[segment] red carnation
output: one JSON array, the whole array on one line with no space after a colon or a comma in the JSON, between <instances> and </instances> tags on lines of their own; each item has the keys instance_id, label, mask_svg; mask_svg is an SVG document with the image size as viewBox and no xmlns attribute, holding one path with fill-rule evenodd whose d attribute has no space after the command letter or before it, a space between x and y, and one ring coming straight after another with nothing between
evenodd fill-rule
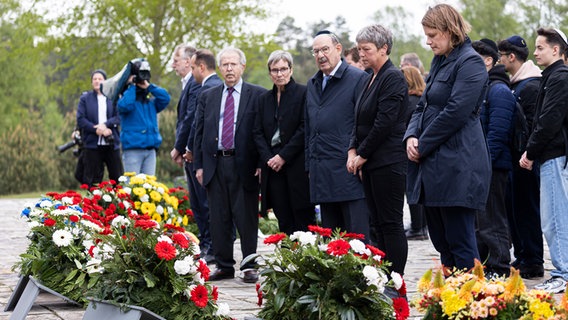
<instances>
[{"instance_id":1,"label":"red carnation","mask_svg":"<svg viewBox=\"0 0 568 320\"><path fill-rule=\"evenodd\" d=\"M86 184L82 184L80 187L81 189L88 190L89 188L90 187Z\"/></svg>"},{"instance_id":2,"label":"red carnation","mask_svg":"<svg viewBox=\"0 0 568 320\"><path fill-rule=\"evenodd\" d=\"M368 245L367 243L366 248L368 248L370 250L373 255L378 255L382 258L384 258L386 256L384 252L377 248L371 245Z\"/></svg>"},{"instance_id":3,"label":"red carnation","mask_svg":"<svg viewBox=\"0 0 568 320\"><path fill-rule=\"evenodd\" d=\"M197 269L201 274L201 276L203 279L203 280L207 281L209 280L210 270L206 262L202 259L199 260L199 265Z\"/></svg>"},{"instance_id":4,"label":"red carnation","mask_svg":"<svg viewBox=\"0 0 568 320\"><path fill-rule=\"evenodd\" d=\"M404 298L395 298L391 300L393 301L393 307L395 311L396 316L396 320L405 320L409 317L410 313L409 306L407 300Z\"/></svg>"},{"instance_id":5,"label":"red carnation","mask_svg":"<svg viewBox=\"0 0 568 320\"><path fill-rule=\"evenodd\" d=\"M264 244L276 244L283 240L285 237L286 239L286 234L284 233L276 233L278 234L273 234L264 239Z\"/></svg>"},{"instance_id":6,"label":"red carnation","mask_svg":"<svg viewBox=\"0 0 568 320\"><path fill-rule=\"evenodd\" d=\"M186 249L189 247L189 242L190 244L188 237L182 233L178 233L180 232L173 234L172 237L173 242L183 248Z\"/></svg>"},{"instance_id":7,"label":"red carnation","mask_svg":"<svg viewBox=\"0 0 568 320\"><path fill-rule=\"evenodd\" d=\"M155 221L151 220L144 220L140 219L142 220L137 220L135 223L135 227L141 228L144 229L149 229L153 228L157 226L157 224Z\"/></svg>"},{"instance_id":8,"label":"red carnation","mask_svg":"<svg viewBox=\"0 0 568 320\"><path fill-rule=\"evenodd\" d=\"M208 300L208 292L206 287L202 285L198 285L193 289L191 291L191 299L197 307L201 308L205 308L207 306Z\"/></svg>"},{"instance_id":9,"label":"red carnation","mask_svg":"<svg viewBox=\"0 0 568 320\"><path fill-rule=\"evenodd\" d=\"M159 241L155 246L155 251L159 258L165 260L169 261L176 257L176 250L174 246L170 243L166 241Z\"/></svg>"},{"instance_id":10,"label":"red carnation","mask_svg":"<svg viewBox=\"0 0 568 320\"><path fill-rule=\"evenodd\" d=\"M56 221L54 219L48 218L44 220L44 225L48 227L51 227L55 225L56 223Z\"/></svg>"},{"instance_id":11,"label":"red carnation","mask_svg":"<svg viewBox=\"0 0 568 320\"><path fill-rule=\"evenodd\" d=\"M75 215L70 215L69 220L74 223L77 223L79 221L79 217Z\"/></svg>"},{"instance_id":12,"label":"red carnation","mask_svg":"<svg viewBox=\"0 0 568 320\"><path fill-rule=\"evenodd\" d=\"M406 296L407 293L406 282L403 280L401 287L397 290L400 296Z\"/></svg>"},{"instance_id":13,"label":"red carnation","mask_svg":"<svg viewBox=\"0 0 568 320\"><path fill-rule=\"evenodd\" d=\"M361 240L365 239L365 236L363 234L355 233L343 233L340 235L344 238L351 239L357 239Z\"/></svg>"},{"instance_id":14,"label":"red carnation","mask_svg":"<svg viewBox=\"0 0 568 320\"><path fill-rule=\"evenodd\" d=\"M185 232L185 229L183 227L172 225L174 224L164 224L164 229L177 231L178 232Z\"/></svg>"},{"instance_id":15,"label":"red carnation","mask_svg":"<svg viewBox=\"0 0 568 320\"><path fill-rule=\"evenodd\" d=\"M215 301L217 301L218 297L218 288L217 286L213 286L212 293L212 299Z\"/></svg>"},{"instance_id":16,"label":"red carnation","mask_svg":"<svg viewBox=\"0 0 568 320\"><path fill-rule=\"evenodd\" d=\"M338 239L333 241L332 241L328 244L326 252L331 255L338 256L344 255L348 253L350 246L348 242L342 239Z\"/></svg>"},{"instance_id":17,"label":"red carnation","mask_svg":"<svg viewBox=\"0 0 568 320\"><path fill-rule=\"evenodd\" d=\"M261 307L263 302L263 292L262 292L260 283L256 283L256 287L257 297L258 298L257 303L258 306Z\"/></svg>"},{"instance_id":18,"label":"red carnation","mask_svg":"<svg viewBox=\"0 0 568 320\"><path fill-rule=\"evenodd\" d=\"M325 228L313 225L308 226L308 228L311 231L317 233L324 237L330 237L332 233L332 229L328 228Z\"/></svg>"}]
</instances>

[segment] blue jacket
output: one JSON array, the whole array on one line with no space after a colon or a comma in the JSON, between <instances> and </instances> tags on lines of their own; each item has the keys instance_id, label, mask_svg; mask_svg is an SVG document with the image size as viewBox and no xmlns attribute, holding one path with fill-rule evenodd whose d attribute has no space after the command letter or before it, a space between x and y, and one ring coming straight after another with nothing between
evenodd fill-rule
<instances>
[{"instance_id":1,"label":"blue jacket","mask_svg":"<svg viewBox=\"0 0 568 320\"><path fill-rule=\"evenodd\" d=\"M154 96L144 103L136 99L136 85L130 85L118 102L118 109L122 125L121 136L123 150L138 149L159 148L161 144L162 140L159 130L157 119L157 114L166 108L170 102L170 97L166 90L151 83L147 90Z\"/></svg>"},{"instance_id":2,"label":"blue jacket","mask_svg":"<svg viewBox=\"0 0 568 320\"><path fill-rule=\"evenodd\" d=\"M496 65L489 72L490 85L488 91L487 98L484 102L481 113L481 120L491 157L492 169L512 170L511 144L513 116L516 105L516 100L509 88L508 83L508 78L503 65Z\"/></svg>"},{"instance_id":3,"label":"blue jacket","mask_svg":"<svg viewBox=\"0 0 568 320\"><path fill-rule=\"evenodd\" d=\"M481 57L472 49L471 42L468 38L465 43L453 49L448 56L435 56L432 62L431 70L427 79L427 86L412 116L404 138L414 137L418 138L418 147L420 155L419 163L409 162L407 177L407 195L409 204L421 203L433 207L450 207L457 206L481 210L485 210L491 180L491 166L487 146L479 118L479 113L486 91L488 75Z\"/></svg>"},{"instance_id":4,"label":"blue jacket","mask_svg":"<svg viewBox=\"0 0 568 320\"><path fill-rule=\"evenodd\" d=\"M310 175L310 195L312 203L337 202L361 199L365 197L363 187L359 177L348 172L346 166L349 146L354 125L355 105L369 75L343 61L335 74L328 82L324 91L322 92L323 73L319 71L308 81L307 86L305 129L306 142L305 147L306 168Z\"/></svg>"},{"instance_id":5,"label":"blue jacket","mask_svg":"<svg viewBox=\"0 0 568 320\"><path fill-rule=\"evenodd\" d=\"M98 101L96 92L93 90L86 92L80 97L77 113L77 123L82 135L83 147L89 149L97 149L99 137L96 133L94 126L99 123L98 116ZM107 98L106 100L107 108L106 114L107 118L105 125L112 130L114 141L114 149L120 149L120 143L119 130L120 120L116 106L113 106L111 100Z\"/></svg>"}]
</instances>

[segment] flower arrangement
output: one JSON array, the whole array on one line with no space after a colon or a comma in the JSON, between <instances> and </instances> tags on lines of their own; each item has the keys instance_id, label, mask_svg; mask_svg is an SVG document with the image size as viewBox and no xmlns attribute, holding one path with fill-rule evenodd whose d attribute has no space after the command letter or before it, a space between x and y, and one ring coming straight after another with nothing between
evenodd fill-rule
<instances>
[{"instance_id":1,"label":"flower arrangement","mask_svg":"<svg viewBox=\"0 0 568 320\"><path fill-rule=\"evenodd\" d=\"M393 272L389 278L387 269L388 263L383 260L385 254L377 248L362 242L363 236L358 234L346 233L316 226L309 226L309 232L298 231L289 236L281 233L268 236L263 243L276 246L274 252L264 259L258 259L261 269L262 283L257 286L259 305L263 307L258 316L266 320L309 319L406 319L409 315L409 308L406 299L406 286L401 276ZM244 260L253 259L258 256L250 256Z\"/></svg>"},{"instance_id":2,"label":"flower arrangement","mask_svg":"<svg viewBox=\"0 0 568 320\"><path fill-rule=\"evenodd\" d=\"M424 319L519 319L524 320L557 319L568 319L568 297L564 295L559 305L552 295L542 290L527 290L518 271L512 268L509 278L496 278L486 279L482 264L476 259L474 268L468 272L457 271L451 276L445 279L441 270L434 272L430 270L425 273L418 283L418 291L419 297L411 303L419 311L424 313Z\"/></svg>"},{"instance_id":3,"label":"flower arrangement","mask_svg":"<svg viewBox=\"0 0 568 320\"><path fill-rule=\"evenodd\" d=\"M93 246L89 249L91 266L98 266L90 276L99 278L89 292L94 298L111 302L120 305L136 305L144 307L167 319L228 319L228 305L217 305L218 289L207 284L210 271L204 260L198 259L199 247L196 238L181 227L170 224L161 225L144 214L132 214L127 217L116 216L111 223L112 233L95 235Z\"/></svg>"}]
</instances>

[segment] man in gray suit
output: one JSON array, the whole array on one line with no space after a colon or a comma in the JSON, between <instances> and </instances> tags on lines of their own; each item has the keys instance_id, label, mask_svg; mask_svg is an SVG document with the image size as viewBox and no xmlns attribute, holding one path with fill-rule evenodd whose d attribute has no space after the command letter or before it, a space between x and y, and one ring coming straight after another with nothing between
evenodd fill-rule
<instances>
[{"instance_id":1,"label":"man in gray suit","mask_svg":"<svg viewBox=\"0 0 568 320\"><path fill-rule=\"evenodd\" d=\"M210 276L211 281L233 278L235 261L233 257L233 222L240 236L243 257L256 253L257 246L259 178L258 155L252 134L256 112L255 108L257 97L267 90L261 87L244 82L241 77L246 65L246 57L240 49L229 47L224 49L218 54L217 62L225 83L202 92L198 98L198 108L196 122L196 130L193 154L194 167L197 180L206 188L210 209L210 229L217 268ZM259 279L254 260L240 267L244 274L243 281L249 283L254 283Z\"/></svg>"}]
</instances>

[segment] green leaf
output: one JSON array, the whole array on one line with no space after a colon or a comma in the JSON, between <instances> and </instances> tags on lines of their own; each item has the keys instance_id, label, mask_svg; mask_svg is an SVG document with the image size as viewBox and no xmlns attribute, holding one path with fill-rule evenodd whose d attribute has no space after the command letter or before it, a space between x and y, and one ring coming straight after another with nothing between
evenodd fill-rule
<instances>
[{"instance_id":1,"label":"green leaf","mask_svg":"<svg viewBox=\"0 0 568 320\"><path fill-rule=\"evenodd\" d=\"M320 281L321 279L318 275L313 272L309 271L311 272L308 272L304 275L308 278L316 281Z\"/></svg>"}]
</instances>

